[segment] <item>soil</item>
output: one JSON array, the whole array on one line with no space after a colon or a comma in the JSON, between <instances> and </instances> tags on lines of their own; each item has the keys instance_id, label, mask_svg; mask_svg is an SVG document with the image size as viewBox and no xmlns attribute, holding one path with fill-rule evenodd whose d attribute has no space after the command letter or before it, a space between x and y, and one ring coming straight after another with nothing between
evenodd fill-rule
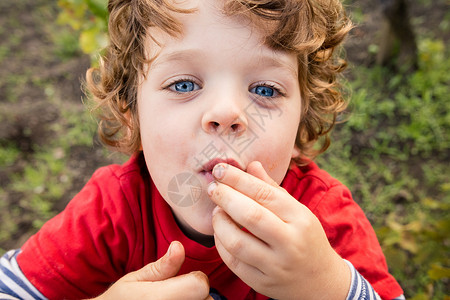
<instances>
[{"instance_id":1,"label":"soil","mask_svg":"<svg viewBox=\"0 0 450 300\"><path fill-rule=\"evenodd\" d=\"M62 109L80 114L85 108L82 101L83 95L80 86L80 82L90 65L90 57L79 52L69 58L62 58L55 54L56 48L53 35L49 32L55 24L58 13L57 1L40 0L0 1L0 120L2 128L0 132L0 147L12 146L20 150L20 154L14 163L0 168L0 189L5 190L0 196L1 207L13 210L20 205L22 195L9 188L13 174L20 175L26 165L33 162L33 154L41 147L50 143L55 134L52 125L63 121ZM62 210L75 193L79 191L98 167L120 161L105 154L99 142L93 137L92 146L72 146L70 152L65 158L65 165L74 176L71 186L58 201L52 204L54 214ZM0 242L0 248L7 249L19 247L35 230L30 212L24 208L23 218L16 221L17 225L10 239ZM49 99L62 99L63 103L54 103ZM5 222L1 218L6 216L0 214L0 228Z\"/></svg>"},{"instance_id":2,"label":"soil","mask_svg":"<svg viewBox=\"0 0 450 300\"><path fill-rule=\"evenodd\" d=\"M79 52L69 58L61 58L55 54L55 42L50 33L55 24L58 13L56 1L46 0L23 0L19 1L0 1L0 8L0 147L13 145L19 149L21 153L15 162L0 169L0 190L5 190L0 196L1 207L11 209L19 203L21 195L10 190L8 185L11 181L11 174L20 174L24 168L33 158L33 154L38 148L51 142L54 132L51 125L61 121L63 117L60 108L49 101L49 93L54 93L57 98L63 99L64 108L79 114L83 109L82 94L80 87L80 81L90 64L90 58ZM350 10L362 12L363 21L352 32L346 46L346 53L351 63L369 65L374 62L374 56L368 53L369 46L375 42L382 19L377 1L368 0L347 1ZM60 200L53 204L53 212L61 211L74 194L81 189L96 168L121 159L105 156L101 145L93 139L93 145L72 147L67 158L67 168L77 175L71 186ZM444 18L447 6L445 0L411 1L411 13L414 17L416 31L421 31L426 28L440 36L439 25ZM7 249L17 247L35 230L30 219L17 220L18 228L10 239L0 243L0 248ZM436 2L430 5L422 5L426 2Z\"/></svg>"}]
</instances>

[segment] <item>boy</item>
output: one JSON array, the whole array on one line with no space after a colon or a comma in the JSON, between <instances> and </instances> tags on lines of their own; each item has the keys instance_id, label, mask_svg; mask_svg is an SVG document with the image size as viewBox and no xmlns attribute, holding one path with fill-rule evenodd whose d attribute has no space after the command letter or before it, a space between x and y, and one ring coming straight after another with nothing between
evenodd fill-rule
<instances>
[{"instance_id":1,"label":"boy","mask_svg":"<svg viewBox=\"0 0 450 300\"><path fill-rule=\"evenodd\" d=\"M245 1L205 0L191 1L109 0L109 32L111 41L98 71L88 72L88 87L104 112L99 134L106 143L133 155L124 166L110 166L99 170L62 213L51 220L19 250L8 252L1 260L0 289L6 297L51 299L96 297L100 299L269 299L375 299L379 295L385 299L401 298L402 290L389 273L383 255L369 223L344 186L317 167L310 159L327 148L327 141L318 150L312 146L331 129L337 114L346 107L336 88L335 75L343 67L331 59L333 51L343 39L350 27L338 1Z\"/></svg>"}]
</instances>

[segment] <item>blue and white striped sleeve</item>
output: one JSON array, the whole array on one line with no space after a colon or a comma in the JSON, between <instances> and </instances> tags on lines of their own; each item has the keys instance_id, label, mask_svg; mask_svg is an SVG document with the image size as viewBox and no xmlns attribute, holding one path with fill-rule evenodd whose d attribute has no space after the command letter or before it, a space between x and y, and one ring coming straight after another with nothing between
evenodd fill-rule
<instances>
[{"instance_id":1,"label":"blue and white striped sleeve","mask_svg":"<svg viewBox=\"0 0 450 300\"><path fill-rule=\"evenodd\" d=\"M349 300L381 300L380 296L378 295L370 284L355 268L350 262L344 259L351 271L351 284L349 292L346 299ZM392 300L405 300L405 296L401 295Z\"/></svg>"},{"instance_id":2,"label":"blue and white striped sleeve","mask_svg":"<svg viewBox=\"0 0 450 300\"><path fill-rule=\"evenodd\" d=\"M29 281L22 272L17 262L17 256L20 252L20 248L19 250L11 250L3 255L0 259L0 300L21 299L36 299L43 300L48 299L38 291Z\"/></svg>"}]
</instances>

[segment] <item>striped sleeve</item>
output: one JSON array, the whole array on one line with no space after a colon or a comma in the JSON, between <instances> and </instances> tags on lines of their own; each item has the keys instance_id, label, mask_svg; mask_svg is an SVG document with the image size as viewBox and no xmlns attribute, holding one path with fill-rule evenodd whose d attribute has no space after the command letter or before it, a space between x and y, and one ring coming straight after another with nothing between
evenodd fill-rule
<instances>
[{"instance_id":1,"label":"striped sleeve","mask_svg":"<svg viewBox=\"0 0 450 300\"><path fill-rule=\"evenodd\" d=\"M24 275L21 270L18 264L16 259L18 254L20 253L20 249L16 250L11 250L3 255L0 259L0 300L13 299L37 299L41 300L48 299L40 293L29 281Z\"/></svg>"},{"instance_id":2,"label":"striped sleeve","mask_svg":"<svg viewBox=\"0 0 450 300\"><path fill-rule=\"evenodd\" d=\"M344 260L348 265L351 271L351 284L349 292L347 296L346 300L381 300L380 296L378 295L370 284L355 268L350 262L344 259ZM392 300L405 300L405 296L401 295Z\"/></svg>"}]
</instances>

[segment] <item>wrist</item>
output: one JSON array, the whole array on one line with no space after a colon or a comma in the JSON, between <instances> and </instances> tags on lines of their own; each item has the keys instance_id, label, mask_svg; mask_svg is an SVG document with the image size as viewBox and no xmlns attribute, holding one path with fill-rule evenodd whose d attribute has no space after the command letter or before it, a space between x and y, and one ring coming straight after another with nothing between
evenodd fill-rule
<instances>
[{"instance_id":1,"label":"wrist","mask_svg":"<svg viewBox=\"0 0 450 300\"><path fill-rule=\"evenodd\" d=\"M279 299L309 299L313 300L322 299L331 299L346 300L351 284L351 270L344 259L343 259L332 249L331 255L326 257L322 255L323 259L314 272L309 275L304 282L297 282L297 286L288 294L284 297L276 298Z\"/></svg>"},{"instance_id":2,"label":"wrist","mask_svg":"<svg viewBox=\"0 0 450 300\"><path fill-rule=\"evenodd\" d=\"M351 270L345 260L343 259L333 250L334 256L326 271L323 275L322 284L322 288L318 289L320 292L310 299L340 299L345 300L349 292L351 284Z\"/></svg>"}]
</instances>

